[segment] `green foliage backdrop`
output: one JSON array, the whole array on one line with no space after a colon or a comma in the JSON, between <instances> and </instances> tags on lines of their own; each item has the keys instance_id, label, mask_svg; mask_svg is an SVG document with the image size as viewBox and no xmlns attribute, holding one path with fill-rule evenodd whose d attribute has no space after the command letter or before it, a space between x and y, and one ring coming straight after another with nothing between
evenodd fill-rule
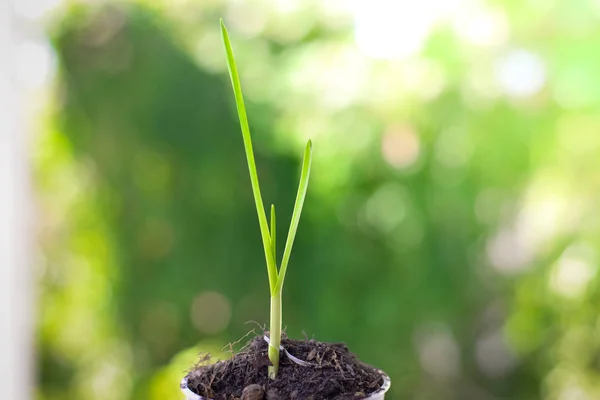
<instances>
[{"instance_id":1,"label":"green foliage backdrop","mask_svg":"<svg viewBox=\"0 0 600 400\"><path fill-rule=\"evenodd\" d=\"M597 75L600 11L598 5L565 1L547 2L490 2L472 7L502 20L503 37L484 45L460 35L461 26L440 22L431 30L420 53L397 61L372 60L360 55L353 41L353 22L310 2L283 13L265 3L183 2L131 2L109 6L69 5L51 23L48 31L60 65L42 132L33 150L40 210L39 398L46 400L178 399L178 382L201 350L226 358L225 346L268 319L268 283L245 159L219 35L219 15L228 18L245 91L265 203L278 203L280 243L284 242L298 179L303 143L311 136L314 144L313 174L284 290L284 323L290 336L314 335L319 340L344 341L365 361L383 368L393 379L392 399L591 399L600 397L600 280L597 276L600 224L600 88ZM257 18L264 23L257 34L249 32Z\"/></svg>"}]
</instances>

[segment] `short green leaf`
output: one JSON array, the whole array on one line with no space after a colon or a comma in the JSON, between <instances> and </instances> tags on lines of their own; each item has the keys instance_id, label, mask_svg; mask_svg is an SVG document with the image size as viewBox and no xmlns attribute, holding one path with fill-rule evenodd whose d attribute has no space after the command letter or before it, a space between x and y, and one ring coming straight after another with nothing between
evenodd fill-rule
<instances>
[{"instance_id":1,"label":"short green leaf","mask_svg":"<svg viewBox=\"0 0 600 400\"><path fill-rule=\"evenodd\" d=\"M280 269L279 269L277 285L276 286L275 293L279 293L282 289L291 252L304 202L307 191L308 183L310 175L310 171L312 158L312 143L309 139L305 149L299 185L292 216Z\"/></svg>"}]
</instances>

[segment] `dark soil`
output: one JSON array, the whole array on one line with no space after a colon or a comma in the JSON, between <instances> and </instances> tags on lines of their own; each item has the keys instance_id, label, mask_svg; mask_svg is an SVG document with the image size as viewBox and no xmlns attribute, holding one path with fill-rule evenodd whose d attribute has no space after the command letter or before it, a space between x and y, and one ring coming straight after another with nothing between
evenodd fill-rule
<instances>
[{"instance_id":1,"label":"dark soil","mask_svg":"<svg viewBox=\"0 0 600 400\"><path fill-rule=\"evenodd\" d=\"M279 374L275 380L269 380L267 371L270 364L267 354L268 346L262 336L255 338L239 353L228 360L209 365L198 366L188 374L188 388L201 396L216 400L280 400L355 400L362 399L381 388L383 381L381 373L376 369L361 362L348 349L345 344L324 343L311 340L295 340L282 338L282 344L291 355L314 365L302 366L293 362L281 351ZM245 387L247 391L242 398Z\"/></svg>"}]
</instances>

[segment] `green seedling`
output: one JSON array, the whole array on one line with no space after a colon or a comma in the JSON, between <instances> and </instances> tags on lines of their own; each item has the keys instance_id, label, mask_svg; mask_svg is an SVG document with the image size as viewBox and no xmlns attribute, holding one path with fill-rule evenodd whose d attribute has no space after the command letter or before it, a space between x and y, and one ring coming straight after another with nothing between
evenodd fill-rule
<instances>
[{"instance_id":1,"label":"green seedling","mask_svg":"<svg viewBox=\"0 0 600 400\"><path fill-rule=\"evenodd\" d=\"M269 377L273 380L277 376L279 365L282 319L282 291L291 252L306 194L310 174L312 145L310 139L307 143L304 153L300 180L282 260L279 269L277 268L276 247L276 225L275 206L271 205L270 230L267 220L261 195L251 138L247 115L244 103L240 81L228 33L222 19L221 22L221 30L227 57L228 68L233 88L249 171L251 184L257 212L267 267L271 298L270 319L270 339L268 355L272 365L269 369Z\"/></svg>"}]
</instances>

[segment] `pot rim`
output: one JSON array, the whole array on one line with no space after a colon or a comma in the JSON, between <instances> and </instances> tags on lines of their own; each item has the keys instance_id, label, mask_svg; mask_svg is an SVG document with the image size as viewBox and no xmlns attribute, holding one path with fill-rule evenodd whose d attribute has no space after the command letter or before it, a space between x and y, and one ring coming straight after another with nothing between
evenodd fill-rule
<instances>
[{"instance_id":1,"label":"pot rim","mask_svg":"<svg viewBox=\"0 0 600 400\"><path fill-rule=\"evenodd\" d=\"M381 375L383 379L383 383L380 389L372 393L366 398L363 400L368 400L373 398L378 395L384 394L388 391L391 386L391 380L385 372L381 370L377 370ZM185 395L188 400L210 400L199 395L193 392L187 387L188 380L187 376L182 379L180 384L180 388Z\"/></svg>"}]
</instances>

